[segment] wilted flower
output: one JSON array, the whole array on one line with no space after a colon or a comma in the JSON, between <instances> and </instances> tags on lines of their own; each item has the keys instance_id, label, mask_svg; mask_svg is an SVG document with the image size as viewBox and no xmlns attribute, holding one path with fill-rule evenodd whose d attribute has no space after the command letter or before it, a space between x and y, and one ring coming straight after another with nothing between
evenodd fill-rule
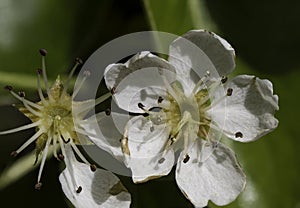
<instances>
[{"instance_id":1,"label":"wilted flower","mask_svg":"<svg viewBox=\"0 0 300 208\"><path fill-rule=\"evenodd\" d=\"M24 92L15 93L10 85L5 87L15 97L23 103L23 107L19 107L19 110L32 121L32 123L10 130L0 132L0 135L12 133L32 128L36 128L36 133L15 151L12 152L12 156L16 156L29 145L34 142L36 146L36 163L41 156L41 161L35 189L40 189L42 185L41 178L44 166L50 146L52 146L54 157L61 161L65 162L66 167L59 177L64 193L73 204L77 207L94 207L98 206L113 207L129 207L130 203L130 195L122 185L119 179L109 171L98 169L95 165L88 162L76 145L91 144L86 136L91 134L80 125L84 122L86 126L88 122L85 117L88 112L96 105L109 98L112 94L108 93L94 100L80 101L74 101L73 99L78 92L80 87L90 73L86 72L79 88L75 88L72 96L67 92L72 76L78 65L83 63L80 59L76 59L76 64L72 69L64 86L59 76L51 87L49 87L46 73L45 58L47 51L41 48L40 53L42 56L42 69L37 70L38 76L37 85L40 101L34 102L27 100ZM43 78L47 97L43 94L41 84ZM73 152L83 161L78 163ZM61 153L57 152L60 148Z\"/></svg>"},{"instance_id":2,"label":"wilted flower","mask_svg":"<svg viewBox=\"0 0 300 208\"><path fill-rule=\"evenodd\" d=\"M106 85L115 92L113 96L119 107L137 115L129 120L123 133L122 148L126 158L126 165L131 168L133 180L137 183L146 181L169 173L175 161L175 152L181 152L177 160L176 175L176 181L183 194L197 207L205 207L209 200L218 205L225 205L233 201L245 187L246 178L232 150L219 142L221 136L242 142L254 141L277 127L278 122L273 116L278 107L278 97L273 94L273 88L270 81L260 79L254 76L240 75L230 80L226 77L235 67L234 59L235 55L234 50L225 40L213 33L203 30L193 30L178 38L170 46L168 62L148 52L143 52L134 56L126 64L112 64L107 67L105 75Z\"/></svg>"}]
</instances>

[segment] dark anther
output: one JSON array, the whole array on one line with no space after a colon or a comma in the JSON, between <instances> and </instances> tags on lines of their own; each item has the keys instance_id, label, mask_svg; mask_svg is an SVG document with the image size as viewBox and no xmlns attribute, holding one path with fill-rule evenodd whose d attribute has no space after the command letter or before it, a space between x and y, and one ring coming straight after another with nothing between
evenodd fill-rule
<instances>
[{"instance_id":1,"label":"dark anther","mask_svg":"<svg viewBox=\"0 0 300 208\"><path fill-rule=\"evenodd\" d=\"M76 191L76 193L80 193L82 191L82 187L80 185Z\"/></svg>"},{"instance_id":2,"label":"dark anther","mask_svg":"<svg viewBox=\"0 0 300 208\"><path fill-rule=\"evenodd\" d=\"M225 82L229 79L225 76L222 76L221 81L222 84L227 83Z\"/></svg>"},{"instance_id":3,"label":"dark anther","mask_svg":"<svg viewBox=\"0 0 300 208\"><path fill-rule=\"evenodd\" d=\"M63 141L65 144L69 143L71 139L69 137L66 141L64 137L61 137Z\"/></svg>"},{"instance_id":4,"label":"dark anther","mask_svg":"<svg viewBox=\"0 0 300 208\"><path fill-rule=\"evenodd\" d=\"M25 92L23 91L21 91L18 93L20 97L25 97Z\"/></svg>"},{"instance_id":5,"label":"dark anther","mask_svg":"<svg viewBox=\"0 0 300 208\"><path fill-rule=\"evenodd\" d=\"M37 71L37 72L40 76L42 73L42 69L38 68Z\"/></svg>"},{"instance_id":6,"label":"dark anther","mask_svg":"<svg viewBox=\"0 0 300 208\"><path fill-rule=\"evenodd\" d=\"M64 159L64 155L63 154L59 154L58 156L59 160L63 161Z\"/></svg>"},{"instance_id":7,"label":"dark anther","mask_svg":"<svg viewBox=\"0 0 300 208\"><path fill-rule=\"evenodd\" d=\"M138 107L142 109L145 107L142 103L138 103Z\"/></svg>"},{"instance_id":8,"label":"dark anther","mask_svg":"<svg viewBox=\"0 0 300 208\"><path fill-rule=\"evenodd\" d=\"M218 142L212 142L212 146L213 148L217 148L218 146Z\"/></svg>"},{"instance_id":9,"label":"dark anther","mask_svg":"<svg viewBox=\"0 0 300 208\"><path fill-rule=\"evenodd\" d=\"M243 138L243 134L240 132L236 132L235 135L236 138Z\"/></svg>"},{"instance_id":10,"label":"dark anther","mask_svg":"<svg viewBox=\"0 0 300 208\"><path fill-rule=\"evenodd\" d=\"M41 182L37 182L39 183L35 184L35 189L37 190L41 190L42 184Z\"/></svg>"},{"instance_id":11,"label":"dark anther","mask_svg":"<svg viewBox=\"0 0 300 208\"><path fill-rule=\"evenodd\" d=\"M77 64L82 65L83 63L82 59L81 59L77 57L75 60Z\"/></svg>"},{"instance_id":12,"label":"dark anther","mask_svg":"<svg viewBox=\"0 0 300 208\"><path fill-rule=\"evenodd\" d=\"M112 93L110 94L115 94L116 88L117 87L112 87L110 91Z\"/></svg>"},{"instance_id":13,"label":"dark anther","mask_svg":"<svg viewBox=\"0 0 300 208\"><path fill-rule=\"evenodd\" d=\"M183 161L185 163L187 163L188 162L190 158L189 155L186 155Z\"/></svg>"},{"instance_id":14,"label":"dark anther","mask_svg":"<svg viewBox=\"0 0 300 208\"><path fill-rule=\"evenodd\" d=\"M47 52L45 49L40 49L39 52L42 56L46 56Z\"/></svg>"},{"instance_id":15,"label":"dark anther","mask_svg":"<svg viewBox=\"0 0 300 208\"><path fill-rule=\"evenodd\" d=\"M13 153L12 151L10 155L13 157L16 157L18 155L17 151L13 151Z\"/></svg>"},{"instance_id":16,"label":"dark anther","mask_svg":"<svg viewBox=\"0 0 300 208\"><path fill-rule=\"evenodd\" d=\"M160 95L158 98L158 103L162 103L163 99L164 100Z\"/></svg>"},{"instance_id":17,"label":"dark anther","mask_svg":"<svg viewBox=\"0 0 300 208\"><path fill-rule=\"evenodd\" d=\"M95 172L97 168L96 165L92 164L91 163L90 168L92 172Z\"/></svg>"},{"instance_id":18,"label":"dark anther","mask_svg":"<svg viewBox=\"0 0 300 208\"><path fill-rule=\"evenodd\" d=\"M175 141L176 140L175 137L170 137L172 138L168 138L171 140L170 145L174 145L173 144Z\"/></svg>"},{"instance_id":19,"label":"dark anther","mask_svg":"<svg viewBox=\"0 0 300 208\"><path fill-rule=\"evenodd\" d=\"M105 113L108 117L111 113L111 110L112 109L108 108L105 110Z\"/></svg>"},{"instance_id":20,"label":"dark anther","mask_svg":"<svg viewBox=\"0 0 300 208\"><path fill-rule=\"evenodd\" d=\"M165 160L165 158L160 158L158 161L159 164L162 164Z\"/></svg>"},{"instance_id":21,"label":"dark anther","mask_svg":"<svg viewBox=\"0 0 300 208\"><path fill-rule=\"evenodd\" d=\"M13 87L9 85L8 85L4 87L5 90L12 91Z\"/></svg>"},{"instance_id":22,"label":"dark anther","mask_svg":"<svg viewBox=\"0 0 300 208\"><path fill-rule=\"evenodd\" d=\"M88 70L85 70L83 73L83 74L85 77L89 77L91 74L92 73Z\"/></svg>"},{"instance_id":23,"label":"dark anther","mask_svg":"<svg viewBox=\"0 0 300 208\"><path fill-rule=\"evenodd\" d=\"M154 130L154 126L151 126L150 128L150 132L153 132Z\"/></svg>"},{"instance_id":24,"label":"dark anther","mask_svg":"<svg viewBox=\"0 0 300 208\"><path fill-rule=\"evenodd\" d=\"M231 96L233 91L233 89L232 88L228 88L227 91L227 96Z\"/></svg>"}]
</instances>

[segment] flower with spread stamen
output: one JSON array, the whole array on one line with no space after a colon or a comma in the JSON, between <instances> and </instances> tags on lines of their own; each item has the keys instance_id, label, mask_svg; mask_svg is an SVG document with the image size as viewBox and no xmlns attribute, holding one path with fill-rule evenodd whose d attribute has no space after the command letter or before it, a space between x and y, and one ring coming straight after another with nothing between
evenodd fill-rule
<instances>
[{"instance_id":1,"label":"flower with spread stamen","mask_svg":"<svg viewBox=\"0 0 300 208\"><path fill-rule=\"evenodd\" d=\"M79 59L76 59L76 63L72 69L64 85L58 76L54 84L50 87L47 79L45 62L46 50L41 49L40 53L42 57L42 69L37 70L38 77L37 81L37 85L40 101L33 102L25 98L25 92L15 93L10 85L5 87L14 97L21 101L23 106L18 109L33 122L32 123L10 130L0 132L1 135L13 133L32 128L36 128L36 133L15 151L12 152L11 156L16 156L33 142L35 142L36 162L41 157L37 181L35 188L40 189L42 185L41 180L43 170L50 146L52 148L54 157L61 161L65 162L66 167L59 177L64 192L68 199L77 207L94 207L98 206L113 207L129 207L130 203L130 195L122 185L119 179L111 172L97 168L96 165L89 163L80 151L77 145L92 144L88 139L87 135L92 134L84 129L81 125L83 122L86 126L89 121L85 118L87 113L95 106L99 104L111 96L110 92L94 100L80 101L74 101L74 98L85 80L90 73L86 72L84 77L81 81L78 88L75 88L72 96L67 92L72 76L76 69L83 62ZM42 90L42 80L46 90L46 97ZM79 157L82 162L76 160L74 153ZM61 149L61 153L57 152Z\"/></svg>"},{"instance_id":2,"label":"flower with spread stamen","mask_svg":"<svg viewBox=\"0 0 300 208\"><path fill-rule=\"evenodd\" d=\"M125 64L112 64L107 67L105 73L106 85L115 92L113 96L115 101L119 107L133 113L134 117L129 120L123 133L122 146L126 165L131 169L133 181L139 183L168 174L177 159L176 181L180 189L189 200L197 207L205 207L209 200L218 205L225 205L235 200L244 188L246 183L246 178L232 150L219 142L221 137L225 137L241 142L248 142L256 140L276 128L279 122L273 116L278 107L278 96L273 94L273 87L270 81L247 75L241 75L227 80L227 75L235 68L235 55L234 50L229 43L214 33L203 30L193 30L176 39L170 46L168 62L148 52L143 52L133 57ZM175 160L176 151L180 153Z\"/></svg>"}]
</instances>

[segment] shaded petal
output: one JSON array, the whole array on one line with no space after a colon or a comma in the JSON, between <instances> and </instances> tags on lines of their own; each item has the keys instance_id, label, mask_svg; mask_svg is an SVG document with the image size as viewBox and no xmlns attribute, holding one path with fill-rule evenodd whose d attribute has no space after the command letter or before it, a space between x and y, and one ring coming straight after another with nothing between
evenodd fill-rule
<instances>
[{"instance_id":1,"label":"shaded petal","mask_svg":"<svg viewBox=\"0 0 300 208\"><path fill-rule=\"evenodd\" d=\"M180 189L191 202L197 207L202 207L206 206L209 200L220 206L228 204L236 199L236 198L244 188L246 183L246 178L240 166L237 161L233 151L226 147L220 143L216 146L211 156L201 163L199 160L199 154L201 145L208 145L204 140L198 141L197 140L193 145L188 153L190 157L189 161L185 163L183 162L184 154L180 155L176 170L176 181Z\"/></svg>"},{"instance_id":2,"label":"shaded petal","mask_svg":"<svg viewBox=\"0 0 300 208\"><path fill-rule=\"evenodd\" d=\"M204 30L191 30L185 34L181 37L177 38L170 46L169 59L170 63L175 67L179 79L185 80L187 89L187 91L191 91L191 88L193 88L195 83L199 80L199 77L203 77L208 70L211 76L216 77L226 75L234 69L235 65L235 54L234 50L228 42L217 35L211 32Z\"/></svg>"},{"instance_id":3,"label":"shaded petal","mask_svg":"<svg viewBox=\"0 0 300 208\"><path fill-rule=\"evenodd\" d=\"M226 98L226 101L220 103L209 112L214 122L222 129L224 129L224 134L232 139L243 142L253 141L268 133L276 128L278 124L278 120L274 116L275 111L279 109L278 104L278 96L273 94L273 87L271 82L267 80L263 80L253 76L241 75L236 77L225 85L225 91L229 88L233 89L232 95ZM223 96L218 89L215 93L213 103L218 101L216 100ZM223 117L219 115L225 115L225 123Z\"/></svg>"},{"instance_id":4,"label":"shaded petal","mask_svg":"<svg viewBox=\"0 0 300 208\"><path fill-rule=\"evenodd\" d=\"M94 172L91 171L89 166L85 164L78 162L75 157L72 151L71 147L67 147L66 150L66 158L65 156L66 167L64 171L60 174L59 179L62 186L63 191L67 198L71 201L74 206L79 208L100 207L110 207L114 208L116 207L121 208L126 207L130 207L131 200L131 196L121 184L120 180L116 176L110 172L102 169L98 169ZM80 185L82 189L80 193L75 192Z\"/></svg>"},{"instance_id":5,"label":"shaded petal","mask_svg":"<svg viewBox=\"0 0 300 208\"><path fill-rule=\"evenodd\" d=\"M115 87L115 92L114 97L116 102L119 107L125 110L133 112L143 112L138 106L137 100L144 103L152 106L157 104L157 100L159 96L164 96L165 87L164 83L162 79L161 71L167 71L174 72L174 68L166 61L154 55L149 52L143 52L136 55L130 59L127 63L123 64L112 64L107 67L105 71L105 79L107 87L111 89Z\"/></svg>"},{"instance_id":6,"label":"shaded petal","mask_svg":"<svg viewBox=\"0 0 300 208\"><path fill-rule=\"evenodd\" d=\"M88 134L89 139L96 145L100 148L110 153L119 160L123 160L123 152L122 154L120 139L122 139L122 135L126 124L129 118L125 115L117 113L113 113L113 112L109 115L107 115L103 112L96 115L85 120L80 124Z\"/></svg>"},{"instance_id":7,"label":"shaded petal","mask_svg":"<svg viewBox=\"0 0 300 208\"><path fill-rule=\"evenodd\" d=\"M174 163L174 153L172 149L168 151L164 154L164 148L168 138L170 131L164 124L160 125L155 125L153 132L151 127L152 123L147 119L143 117L139 116L131 119L128 125L128 148L130 152L130 156L127 158L126 165L131 168L133 181L136 183L145 182L151 179L160 177L168 174L171 170ZM164 162L158 162L163 158Z\"/></svg>"}]
</instances>

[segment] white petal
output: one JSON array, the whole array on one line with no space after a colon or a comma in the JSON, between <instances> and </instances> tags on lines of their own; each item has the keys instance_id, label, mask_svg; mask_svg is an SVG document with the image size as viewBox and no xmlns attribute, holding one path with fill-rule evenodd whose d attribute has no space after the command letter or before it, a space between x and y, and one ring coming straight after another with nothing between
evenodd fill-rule
<instances>
[{"instance_id":1,"label":"white petal","mask_svg":"<svg viewBox=\"0 0 300 208\"><path fill-rule=\"evenodd\" d=\"M232 95L226 98L226 102L222 102L210 111L213 121L217 123L221 129L224 129L224 134L232 139L243 142L247 142L255 140L275 129L278 125L278 121L274 116L275 111L279 109L278 104L278 96L273 94L273 90L272 83L267 80L262 80L253 76L241 75L228 82L224 87L226 91L229 87L233 89ZM214 102L223 95L217 92L216 90ZM224 120L224 116L219 115L225 115L225 123Z\"/></svg>"},{"instance_id":2,"label":"white petal","mask_svg":"<svg viewBox=\"0 0 300 208\"><path fill-rule=\"evenodd\" d=\"M200 141L198 139L188 153L190 159L185 163L182 161L185 156L182 152L177 164L176 175L176 181L180 189L191 202L197 207L202 207L206 206L209 200L220 206L228 204L236 199L236 198L245 187L246 179L244 174L236 159L233 151L219 143L212 154L203 162L199 162ZM202 140L202 145L206 145L206 142Z\"/></svg>"},{"instance_id":3,"label":"white petal","mask_svg":"<svg viewBox=\"0 0 300 208\"><path fill-rule=\"evenodd\" d=\"M151 179L166 175L170 172L174 163L174 153L172 149L166 152L165 156L163 151L170 132L170 130L163 125L155 125L153 131L150 130L152 125L150 121L143 117L139 116L140 117L135 117L129 122L128 127L128 148L130 152L130 155L127 159L127 166L131 168L133 181L136 183L143 182L147 181ZM158 161L164 158L163 163Z\"/></svg>"},{"instance_id":4,"label":"white petal","mask_svg":"<svg viewBox=\"0 0 300 208\"><path fill-rule=\"evenodd\" d=\"M183 78L183 80L186 80L187 90L190 91L192 90L187 88L193 88L195 83L199 80L199 77L203 77L208 70L210 72L210 76L217 77L222 76L227 74L233 70L235 66L235 62L234 60L235 54L234 50L227 41L223 39L217 35L211 32L204 30L192 30L185 34L181 37L176 39L170 46L169 59L170 63L175 66L176 72L178 75L178 79Z\"/></svg>"},{"instance_id":5,"label":"white petal","mask_svg":"<svg viewBox=\"0 0 300 208\"><path fill-rule=\"evenodd\" d=\"M62 186L63 191L68 199L70 200L75 207L79 208L100 207L113 208L117 207L118 208L129 207L131 202L131 197L129 193L122 187L119 179L115 175L108 171L100 169L98 169L94 172L91 171L89 166L85 164L78 162L75 157L70 147L66 148L67 153L65 158L66 166L65 170L60 174L59 179ZM76 190L80 185L82 189L80 193L76 193Z\"/></svg>"},{"instance_id":6,"label":"white petal","mask_svg":"<svg viewBox=\"0 0 300 208\"><path fill-rule=\"evenodd\" d=\"M109 116L102 112L98 114L97 113L96 117L91 117L87 119L80 124L85 130L88 134L90 140L96 145L100 148L108 152L114 156L119 160L123 160L123 152L122 154L120 139L122 139L122 135L124 131L128 118L128 116L117 113L112 112Z\"/></svg>"},{"instance_id":7,"label":"white petal","mask_svg":"<svg viewBox=\"0 0 300 208\"><path fill-rule=\"evenodd\" d=\"M128 111L137 112L141 112L141 109L137 108L138 103L132 103L135 101L134 98L139 97L141 101L147 103L152 104L157 102L158 96L164 96L156 93L160 93L161 89L165 89L164 83L162 79L161 74L158 70L168 71L173 72L175 71L172 65L171 65L165 60L154 55L149 52L143 52L136 55L130 59L127 63L123 64L112 64L107 67L105 71L105 79L107 87L111 89L115 87L115 92L114 97L117 104L123 109Z\"/></svg>"}]
</instances>

